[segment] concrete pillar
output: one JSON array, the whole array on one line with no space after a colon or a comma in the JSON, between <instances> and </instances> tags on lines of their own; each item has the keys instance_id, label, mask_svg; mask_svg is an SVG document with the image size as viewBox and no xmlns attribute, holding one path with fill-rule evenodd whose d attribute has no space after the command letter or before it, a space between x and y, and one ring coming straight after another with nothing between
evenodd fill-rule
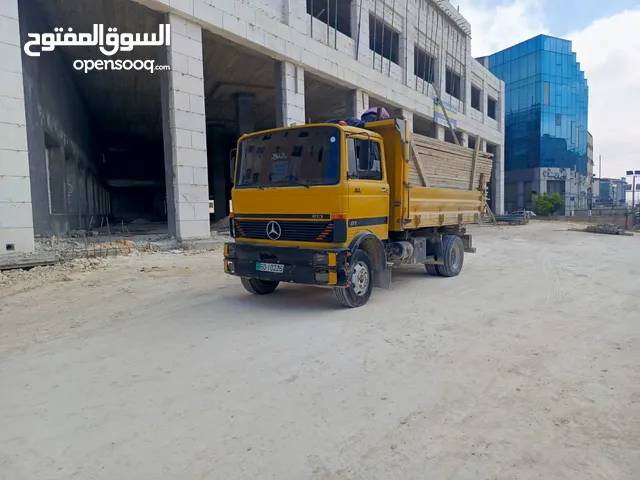
<instances>
[{"instance_id":1,"label":"concrete pillar","mask_svg":"<svg viewBox=\"0 0 640 480\"><path fill-rule=\"evenodd\" d=\"M355 41L356 45L355 52L355 58L360 62L370 66L372 61L372 53L369 47L369 12L373 10L373 4L372 0L355 0L351 2L351 25L352 37Z\"/></svg>"},{"instance_id":2,"label":"concrete pillar","mask_svg":"<svg viewBox=\"0 0 640 480\"><path fill-rule=\"evenodd\" d=\"M290 62L284 61L282 62L276 62L275 67L276 107L276 123L278 127L289 126L293 124L300 125L306 123L305 112L304 69Z\"/></svg>"},{"instance_id":3,"label":"concrete pillar","mask_svg":"<svg viewBox=\"0 0 640 480\"><path fill-rule=\"evenodd\" d=\"M468 133L464 132L458 132L459 134L459 138L461 145L461 146L468 147L469 143L469 137Z\"/></svg>"},{"instance_id":4,"label":"concrete pillar","mask_svg":"<svg viewBox=\"0 0 640 480\"><path fill-rule=\"evenodd\" d=\"M488 115L488 95L486 89L481 93L481 104L483 115L483 123L486 123L486 119L489 118Z\"/></svg>"},{"instance_id":5,"label":"concrete pillar","mask_svg":"<svg viewBox=\"0 0 640 480\"><path fill-rule=\"evenodd\" d=\"M283 20L285 24L303 34L308 35L308 26L310 22L309 16L307 15L305 2L301 2L298 0L282 0L283 6Z\"/></svg>"},{"instance_id":6,"label":"concrete pillar","mask_svg":"<svg viewBox=\"0 0 640 480\"><path fill-rule=\"evenodd\" d=\"M436 62L436 71L437 75L433 82L437 83L437 84L440 91L440 95L445 96L446 92L446 65L445 61L446 57L446 49L442 46L440 49L440 56Z\"/></svg>"},{"instance_id":7,"label":"concrete pillar","mask_svg":"<svg viewBox=\"0 0 640 480\"><path fill-rule=\"evenodd\" d=\"M405 18L405 27L404 32L401 36L400 41L400 62L403 69L403 84L415 88L415 76L414 63L415 47L417 32L413 25L408 18Z\"/></svg>"},{"instance_id":8,"label":"concrete pillar","mask_svg":"<svg viewBox=\"0 0 640 480\"><path fill-rule=\"evenodd\" d=\"M227 167L229 152L226 148L226 144L224 136L224 131L220 126L210 131L207 154L209 159L208 163L210 168L209 179L209 197L213 197L214 203L214 209L213 220L217 222L229 215L229 201L227 193L227 185L229 178Z\"/></svg>"},{"instance_id":9,"label":"concrete pillar","mask_svg":"<svg viewBox=\"0 0 640 480\"><path fill-rule=\"evenodd\" d=\"M446 131L444 126L437 124L435 125L436 133L436 137L438 140L445 141L445 131Z\"/></svg>"},{"instance_id":10,"label":"concrete pillar","mask_svg":"<svg viewBox=\"0 0 640 480\"><path fill-rule=\"evenodd\" d=\"M472 66L475 61L470 54L471 50L471 38L466 35L465 50L465 58L464 75L461 86L463 98L464 112L467 115L471 109L471 78Z\"/></svg>"},{"instance_id":11,"label":"concrete pillar","mask_svg":"<svg viewBox=\"0 0 640 480\"><path fill-rule=\"evenodd\" d=\"M255 131L254 114L254 95L246 93L237 93L235 96L235 104L237 128L237 132L238 138L244 134L248 134Z\"/></svg>"},{"instance_id":12,"label":"concrete pillar","mask_svg":"<svg viewBox=\"0 0 640 480\"><path fill-rule=\"evenodd\" d=\"M369 96L366 92L359 90L350 90L347 94L347 117L355 117L359 118L369 107Z\"/></svg>"},{"instance_id":13,"label":"concrete pillar","mask_svg":"<svg viewBox=\"0 0 640 480\"><path fill-rule=\"evenodd\" d=\"M414 115L413 111L406 109L402 109L401 112L401 116L405 118L408 121L411 132L413 132L413 127Z\"/></svg>"},{"instance_id":14,"label":"concrete pillar","mask_svg":"<svg viewBox=\"0 0 640 480\"><path fill-rule=\"evenodd\" d=\"M34 248L34 234L27 136L21 43L19 25L18 0L1 0L0 5L0 57L2 61L0 65L0 255L15 252L32 252Z\"/></svg>"},{"instance_id":15,"label":"concrete pillar","mask_svg":"<svg viewBox=\"0 0 640 480\"><path fill-rule=\"evenodd\" d=\"M170 71L162 72L161 84L163 126L169 231L180 240L210 236L209 213L209 202L206 139L206 130L202 51L202 34L200 26L174 14L167 14L164 20L172 26L171 46L165 47L166 61L171 67Z\"/></svg>"},{"instance_id":16,"label":"concrete pillar","mask_svg":"<svg viewBox=\"0 0 640 480\"><path fill-rule=\"evenodd\" d=\"M490 194L493 201L494 209L494 213L499 215L504 214L505 192L504 163L504 145L497 145L494 160L492 190ZM486 151L486 140L481 140L484 147L484 151Z\"/></svg>"}]
</instances>

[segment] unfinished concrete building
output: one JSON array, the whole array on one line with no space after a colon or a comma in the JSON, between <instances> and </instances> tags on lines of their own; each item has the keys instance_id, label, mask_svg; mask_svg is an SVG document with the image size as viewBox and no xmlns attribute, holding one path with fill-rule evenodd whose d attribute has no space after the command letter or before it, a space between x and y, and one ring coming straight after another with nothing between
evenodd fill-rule
<instances>
[{"instance_id":1,"label":"unfinished concrete building","mask_svg":"<svg viewBox=\"0 0 640 480\"><path fill-rule=\"evenodd\" d=\"M478 135L483 149L496 155L490 195L493 209L500 214L503 202L504 84L470 56L470 24L445 0L4 0L0 1L0 163L0 253L33 251L35 235L65 234L71 230L96 228L107 218L116 223L140 219L167 224L168 232L180 239L207 237L212 222L228 215L231 184L230 161L238 136L253 130L361 114L370 106L383 106L393 115L410 119L416 132L455 142L435 98L438 90L455 127L458 142L473 149ZM170 43L122 48L128 34L160 34L165 23L170 25ZM123 43L114 55L105 55L105 47L91 43L98 24L109 34L116 27ZM86 34L87 44L63 41L68 33ZM27 42L39 43L28 48L41 54L27 55ZM117 59L124 68L113 67Z\"/></svg>"}]
</instances>

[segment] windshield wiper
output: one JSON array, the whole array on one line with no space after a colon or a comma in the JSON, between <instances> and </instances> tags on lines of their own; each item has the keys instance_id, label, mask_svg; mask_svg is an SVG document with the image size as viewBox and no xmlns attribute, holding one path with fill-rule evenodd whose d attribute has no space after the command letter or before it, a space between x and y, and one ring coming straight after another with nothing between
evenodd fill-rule
<instances>
[{"instance_id":1,"label":"windshield wiper","mask_svg":"<svg viewBox=\"0 0 640 480\"><path fill-rule=\"evenodd\" d=\"M307 188L309 189L310 187L309 182L305 183L293 180L292 180L288 182L289 184L302 186Z\"/></svg>"}]
</instances>

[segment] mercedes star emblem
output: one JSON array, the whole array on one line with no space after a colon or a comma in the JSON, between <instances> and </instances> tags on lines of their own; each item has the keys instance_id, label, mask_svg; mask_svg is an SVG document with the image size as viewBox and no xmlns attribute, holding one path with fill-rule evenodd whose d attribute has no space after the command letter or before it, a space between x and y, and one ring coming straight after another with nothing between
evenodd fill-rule
<instances>
[{"instance_id":1,"label":"mercedes star emblem","mask_svg":"<svg viewBox=\"0 0 640 480\"><path fill-rule=\"evenodd\" d=\"M269 239L274 240L278 240L280 237L282 232L281 231L281 227L278 223L274 221L270 221L267 225L266 230L267 235Z\"/></svg>"}]
</instances>

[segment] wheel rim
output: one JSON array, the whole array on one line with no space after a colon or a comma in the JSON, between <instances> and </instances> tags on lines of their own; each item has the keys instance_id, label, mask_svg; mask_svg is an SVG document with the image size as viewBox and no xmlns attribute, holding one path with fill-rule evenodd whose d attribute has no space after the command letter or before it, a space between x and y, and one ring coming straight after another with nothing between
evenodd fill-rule
<instances>
[{"instance_id":1,"label":"wheel rim","mask_svg":"<svg viewBox=\"0 0 640 480\"><path fill-rule=\"evenodd\" d=\"M460 264L461 256L458 248L455 247L451 249L450 258L450 264L453 269L456 270L459 268Z\"/></svg>"},{"instance_id":2,"label":"wheel rim","mask_svg":"<svg viewBox=\"0 0 640 480\"><path fill-rule=\"evenodd\" d=\"M355 294L359 296L363 296L367 291L369 287L370 278L368 266L363 262L358 262L354 265L351 280L353 289Z\"/></svg>"}]
</instances>

